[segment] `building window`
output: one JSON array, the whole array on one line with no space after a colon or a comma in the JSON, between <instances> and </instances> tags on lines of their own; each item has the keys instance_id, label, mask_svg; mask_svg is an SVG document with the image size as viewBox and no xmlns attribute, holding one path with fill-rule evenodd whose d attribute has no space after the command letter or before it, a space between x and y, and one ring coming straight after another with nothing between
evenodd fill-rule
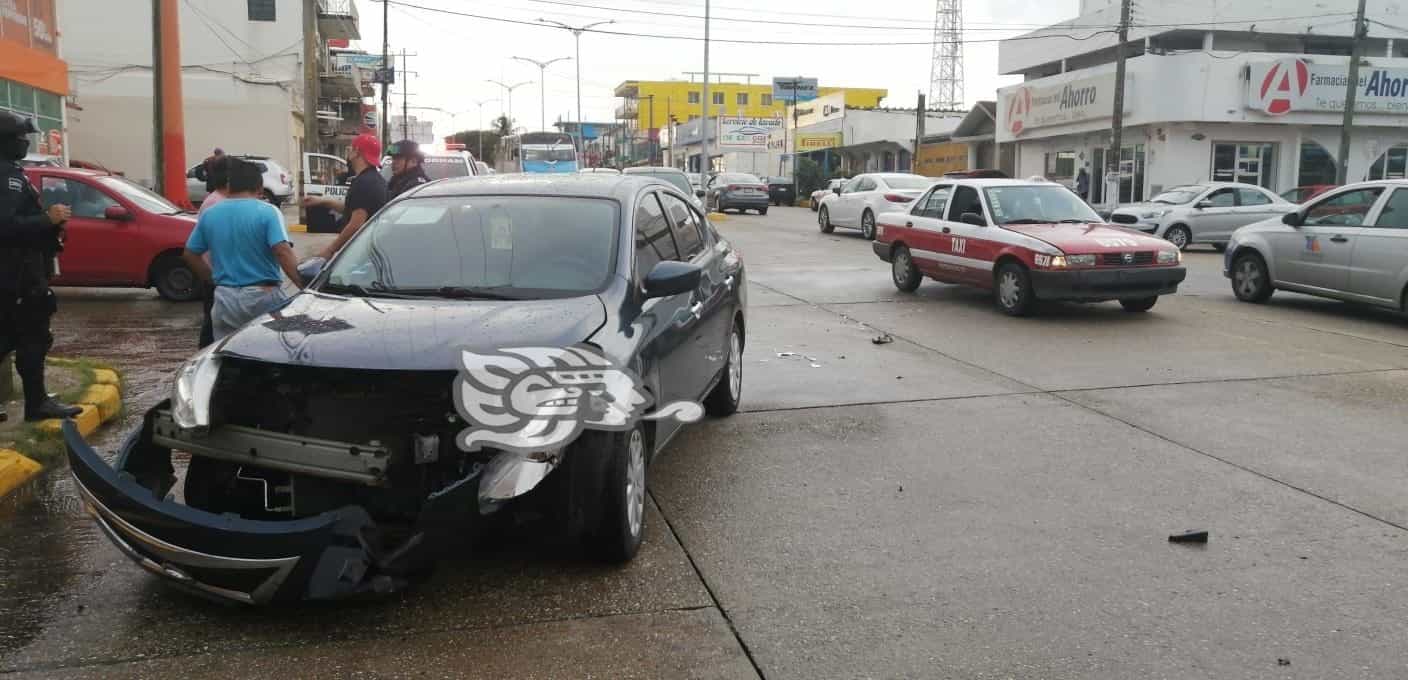
<instances>
[{"instance_id":1,"label":"building window","mask_svg":"<svg viewBox=\"0 0 1408 680\"><path fill-rule=\"evenodd\" d=\"M271 22L276 21L276 0L248 0L248 17L249 21L264 21Z\"/></svg>"},{"instance_id":2,"label":"building window","mask_svg":"<svg viewBox=\"0 0 1408 680\"><path fill-rule=\"evenodd\" d=\"M742 106L748 105L749 101L749 94L745 92L741 92L736 94L736 101L737 105Z\"/></svg>"},{"instance_id":3,"label":"building window","mask_svg":"<svg viewBox=\"0 0 1408 680\"><path fill-rule=\"evenodd\" d=\"M693 104L699 104L701 100L701 95L699 91L689 91L688 94L688 103Z\"/></svg>"},{"instance_id":4,"label":"building window","mask_svg":"<svg viewBox=\"0 0 1408 680\"><path fill-rule=\"evenodd\" d=\"M712 95L712 103L716 105L723 105L725 102L725 96L723 92L713 92Z\"/></svg>"},{"instance_id":5,"label":"building window","mask_svg":"<svg viewBox=\"0 0 1408 680\"><path fill-rule=\"evenodd\" d=\"M1398 146L1389 149L1374 162L1365 178L1367 180L1400 179L1408 178L1408 146Z\"/></svg>"},{"instance_id":6,"label":"building window","mask_svg":"<svg viewBox=\"0 0 1408 680\"><path fill-rule=\"evenodd\" d=\"M1333 158L1324 147L1314 142L1306 142L1301 144L1297 183L1298 187L1336 184L1337 169Z\"/></svg>"},{"instance_id":7,"label":"building window","mask_svg":"<svg viewBox=\"0 0 1408 680\"><path fill-rule=\"evenodd\" d=\"M1045 173L1048 178L1074 178L1076 155L1074 151L1061 151L1054 154L1049 153L1045 155Z\"/></svg>"},{"instance_id":8,"label":"building window","mask_svg":"<svg viewBox=\"0 0 1408 680\"><path fill-rule=\"evenodd\" d=\"M773 106L773 96L770 94L761 94L761 105L767 107Z\"/></svg>"},{"instance_id":9,"label":"building window","mask_svg":"<svg viewBox=\"0 0 1408 680\"><path fill-rule=\"evenodd\" d=\"M1213 181L1240 182L1257 185L1270 189L1274 180L1274 144L1266 143L1213 143L1212 176Z\"/></svg>"}]
</instances>

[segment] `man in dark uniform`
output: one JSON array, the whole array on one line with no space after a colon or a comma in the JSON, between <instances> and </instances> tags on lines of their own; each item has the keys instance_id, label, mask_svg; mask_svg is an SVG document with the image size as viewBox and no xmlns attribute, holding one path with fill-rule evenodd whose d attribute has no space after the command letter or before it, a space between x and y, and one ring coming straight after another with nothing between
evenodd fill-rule
<instances>
[{"instance_id":1,"label":"man in dark uniform","mask_svg":"<svg viewBox=\"0 0 1408 680\"><path fill-rule=\"evenodd\" d=\"M413 140L404 140L389 146L388 153L392 158L392 169L393 175L388 183L388 201L413 188L430 181L423 167L424 157L419 148L418 143Z\"/></svg>"},{"instance_id":2,"label":"man in dark uniform","mask_svg":"<svg viewBox=\"0 0 1408 680\"><path fill-rule=\"evenodd\" d=\"M318 253L318 257L328 260L387 202L387 183L377 170L381 160L381 143L374 134L365 133L355 138L351 144L352 155L347 159L352 178L345 200L319 197L306 197L303 203L306 208L323 207L342 214L338 225L339 233L335 240Z\"/></svg>"},{"instance_id":3,"label":"man in dark uniform","mask_svg":"<svg viewBox=\"0 0 1408 680\"><path fill-rule=\"evenodd\" d=\"M38 133L31 119L0 110L0 361L13 351L16 357L15 365L23 384L26 421L77 416L81 409L61 404L48 396L44 381L44 358L53 341L49 326L50 317L56 310L56 300L48 284L64 235L63 225L72 213L67 205L55 204L46 211L42 208L39 194L29 182L18 163L28 153L29 141L26 135ZM0 418L4 417L4 405L0 402Z\"/></svg>"}]
</instances>

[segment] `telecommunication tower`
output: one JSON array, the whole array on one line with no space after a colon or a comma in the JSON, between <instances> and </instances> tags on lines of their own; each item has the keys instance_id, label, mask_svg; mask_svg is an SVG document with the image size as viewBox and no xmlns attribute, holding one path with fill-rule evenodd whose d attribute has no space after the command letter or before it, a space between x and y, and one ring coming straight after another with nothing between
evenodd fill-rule
<instances>
[{"instance_id":1,"label":"telecommunication tower","mask_svg":"<svg viewBox=\"0 0 1408 680\"><path fill-rule=\"evenodd\" d=\"M932 47L931 80L928 96L929 108L943 110L960 110L964 102L964 82L962 28L962 0L936 0Z\"/></svg>"}]
</instances>

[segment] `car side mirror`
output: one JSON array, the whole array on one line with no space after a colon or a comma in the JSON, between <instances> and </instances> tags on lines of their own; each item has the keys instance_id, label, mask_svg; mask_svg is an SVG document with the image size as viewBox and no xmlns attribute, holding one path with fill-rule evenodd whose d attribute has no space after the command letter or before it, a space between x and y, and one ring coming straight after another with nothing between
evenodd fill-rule
<instances>
[{"instance_id":1,"label":"car side mirror","mask_svg":"<svg viewBox=\"0 0 1408 680\"><path fill-rule=\"evenodd\" d=\"M841 195L842 193L842 187L834 187L833 192L837 195Z\"/></svg>"},{"instance_id":2,"label":"car side mirror","mask_svg":"<svg viewBox=\"0 0 1408 680\"><path fill-rule=\"evenodd\" d=\"M700 189L695 191L695 195L700 198L701 198L705 197L706 193L703 189Z\"/></svg>"},{"instance_id":3,"label":"car side mirror","mask_svg":"<svg viewBox=\"0 0 1408 680\"><path fill-rule=\"evenodd\" d=\"M987 221L982 215L972 212L965 212L960 215L959 220L960 222L976 226L987 226Z\"/></svg>"},{"instance_id":4,"label":"car side mirror","mask_svg":"<svg viewBox=\"0 0 1408 680\"><path fill-rule=\"evenodd\" d=\"M647 298L666 297L694 290L698 287L702 276L702 270L698 265L675 261L663 261L657 263L644 280L644 290Z\"/></svg>"},{"instance_id":5,"label":"car side mirror","mask_svg":"<svg viewBox=\"0 0 1408 680\"><path fill-rule=\"evenodd\" d=\"M1196 202L1193 208L1200 209L1204 209L1212 207L1213 205L1210 201L1204 200Z\"/></svg>"},{"instance_id":6,"label":"car side mirror","mask_svg":"<svg viewBox=\"0 0 1408 680\"><path fill-rule=\"evenodd\" d=\"M1283 224L1293 227L1300 227L1303 223L1303 219L1299 212L1291 212L1284 215L1282 219Z\"/></svg>"},{"instance_id":7,"label":"car side mirror","mask_svg":"<svg viewBox=\"0 0 1408 680\"><path fill-rule=\"evenodd\" d=\"M104 212L104 218L108 220L117 221L129 221L133 219L133 215L125 207L119 206L108 206Z\"/></svg>"}]
</instances>

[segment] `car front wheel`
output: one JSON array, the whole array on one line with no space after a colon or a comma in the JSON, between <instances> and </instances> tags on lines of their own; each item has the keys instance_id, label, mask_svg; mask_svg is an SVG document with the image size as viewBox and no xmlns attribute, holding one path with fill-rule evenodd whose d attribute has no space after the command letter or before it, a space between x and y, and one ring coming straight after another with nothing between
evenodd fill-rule
<instances>
[{"instance_id":1,"label":"car front wheel","mask_svg":"<svg viewBox=\"0 0 1408 680\"><path fill-rule=\"evenodd\" d=\"M602 505L597 524L584 535L587 550L602 561L613 563L627 562L637 554L643 539L645 519L645 500L647 477L647 445L642 424L637 424L635 428L625 432L589 433L606 450L594 450L594 446L576 454L607 456L606 475L600 500Z\"/></svg>"},{"instance_id":2,"label":"car front wheel","mask_svg":"<svg viewBox=\"0 0 1408 680\"><path fill-rule=\"evenodd\" d=\"M913 292L919 287L922 277L912 259L909 249L903 245L898 245L892 255L892 279L897 289L903 292Z\"/></svg>"},{"instance_id":3,"label":"car front wheel","mask_svg":"<svg viewBox=\"0 0 1408 680\"><path fill-rule=\"evenodd\" d=\"M834 229L834 225L829 221L829 211L826 206L822 206L819 210L818 224L821 232L828 234L833 233Z\"/></svg>"},{"instance_id":4,"label":"car front wheel","mask_svg":"<svg viewBox=\"0 0 1408 680\"><path fill-rule=\"evenodd\" d=\"M876 228L874 215L871 211L867 210L862 214L861 225L861 232L863 237L867 240L874 240L876 233Z\"/></svg>"},{"instance_id":5,"label":"car front wheel","mask_svg":"<svg viewBox=\"0 0 1408 680\"><path fill-rule=\"evenodd\" d=\"M1185 250L1190 244L1192 240L1190 229L1182 225L1176 225L1169 228L1165 233L1164 238L1181 250Z\"/></svg>"},{"instance_id":6,"label":"car front wheel","mask_svg":"<svg viewBox=\"0 0 1408 680\"><path fill-rule=\"evenodd\" d=\"M1236 257L1232 266L1232 286L1234 294L1240 301L1255 303L1262 303L1269 299L1274 292L1264 260L1258 255L1254 253L1246 253Z\"/></svg>"},{"instance_id":7,"label":"car front wheel","mask_svg":"<svg viewBox=\"0 0 1408 680\"><path fill-rule=\"evenodd\" d=\"M1027 316L1032 309L1034 296L1029 273L1026 268L1019 264L1009 262L1001 266L995 275L994 298L999 309L1010 316Z\"/></svg>"}]
</instances>

